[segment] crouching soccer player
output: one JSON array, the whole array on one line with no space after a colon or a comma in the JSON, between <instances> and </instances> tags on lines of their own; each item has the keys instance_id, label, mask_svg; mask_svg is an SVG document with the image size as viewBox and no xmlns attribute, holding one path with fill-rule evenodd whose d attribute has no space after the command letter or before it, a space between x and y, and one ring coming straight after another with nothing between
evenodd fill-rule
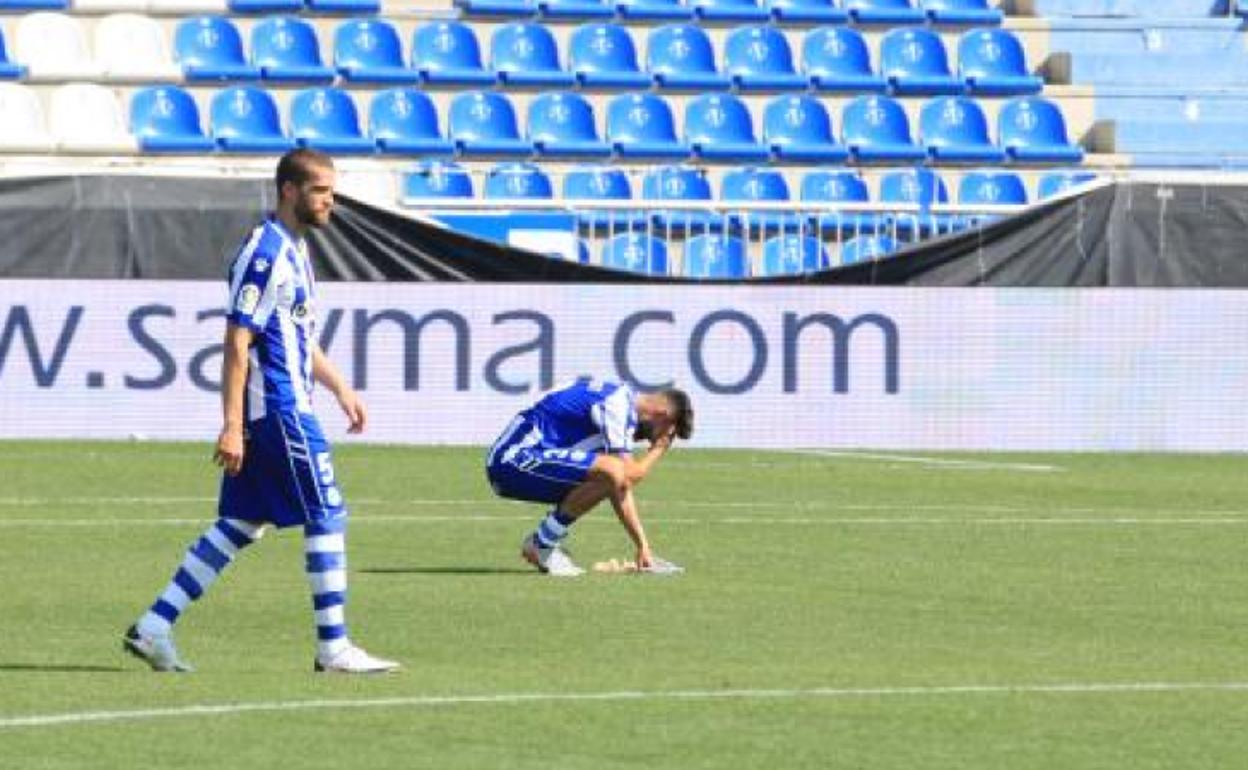
<instances>
[{"instance_id":1,"label":"crouching soccer player","mask_svg":"<svg viewBox=\"0 0 1248 770\"><path fill-rule=\"evenodd\" d=\"M280 200L275 214L252 231L230 267L230 305L225 336L222 393L224 422L213 457L224 468L219 501L219 517L188 550L173 578L147 612L123 636L123 648L159 671L190 671L173 644L171 629L191 602L200 598L241 550L258 540L266 524L304 528L306 564L318 634L314 670L349 673L385 672L399 667L397 663L371 656L349 640L344 613L347 584L345 550L347 511L335 478L330 449L311 407L313 380L331 391L348 419L350 433L365 429L365 406L321 350L315 335L315 283L304 237L307 228L325 226L332 210L335 175L331 159L311 150L295 150L282 157L275 176Z\"/></svg>"},{"instance_id":2,"label":"crouching soccer player","mask_svg":"<svg viewBox=\"0 0 1248 770\"><path fill-rule=\"evenodd\" d=\"M636 548L636 567L643 570L655 567L655 558L638 514L634 490L678 438L689 439L693 429L693 408L687 393L674 388L640 395L625 385L583 379L550 393L515 417L489 451L486 462L487 477L496 493L502 497L553 504L553 508L522 545L522 556L538 569L553 576L573 577L584 573L559 546L575 521L607 498ZM649 440L649 449L636 458L630 450L633 439Z\"/></svg>"}]
</instances>

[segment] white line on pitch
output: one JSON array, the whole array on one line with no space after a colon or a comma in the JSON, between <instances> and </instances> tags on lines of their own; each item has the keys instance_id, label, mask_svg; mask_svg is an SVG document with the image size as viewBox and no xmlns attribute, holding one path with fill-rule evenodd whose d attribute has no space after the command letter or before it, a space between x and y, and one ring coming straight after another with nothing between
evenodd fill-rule
<instances>
[{"instance_id":1,"label":"white line on pitch","mask_svg":"<svg viewBox=\"0 0 1248 770\"><path fill-rule=\"evenodd\" d=\"M1006 470L1024 472L1046 473L1061 472L1066 470L1059 466L1048 464L958 459L884 453L876 453L845 450L787 450L791 453L826 457L871 460L972 470Z\"/></svg>"},{"instance_id":2,"label":"white line on pitch","mask_svg":"<svg viewBox=\"0 0 1248 770\"><path fill-rule=\"evenodd\" d=\"M0 717L0 730L112 722L133 722L167 718L221 716L250 713L377 708L425 708L476 705L508 705L536 703L689 700L778 700L1016 695L1100 695L1241 692L1248 692L1248 682L1169 683L1165 682L1139 682L1135 683L1071 683L1049 684L864 687L788 689L722 689L655 691L618 691L571 693L507 693L495 694L399 697L370 699L328 699L191 705L167 708L72 712L56 714Z\"/></svg>"}]
</instances>

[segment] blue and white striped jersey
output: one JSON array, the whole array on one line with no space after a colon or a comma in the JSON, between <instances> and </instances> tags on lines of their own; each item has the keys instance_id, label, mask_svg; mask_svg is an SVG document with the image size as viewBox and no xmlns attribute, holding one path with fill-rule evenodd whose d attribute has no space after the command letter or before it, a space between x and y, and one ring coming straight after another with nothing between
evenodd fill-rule
<instances>
[{"instance_id":1,"label":"blue and white striped jersey","mask_svg":"<svg viewBox=\"0 0 1248 770\"><path fill-rule=\"evenodd\" d=\"M616 453L629 451L637 422L635 403L636 394L631 388L620 383L581 379L547 394L525 413L540 429L544 445L575 450Z\"/></svg>"},{"instance_id":2,"label":"blue and white striped jersey","mask_svg":"<svg viewBox=\"0 0 1248 770\"><path fill-rule=\"evenodd\" d=\"M312 412L312 354L315 326L315 283L305 241L295 238L275 217L271 216L250 233L230 266L228 277L230 288L229 322L252 330L257 335L251 349L245 411L248 421L259 419L269 411Z\"/></svg>"}]
</instances>

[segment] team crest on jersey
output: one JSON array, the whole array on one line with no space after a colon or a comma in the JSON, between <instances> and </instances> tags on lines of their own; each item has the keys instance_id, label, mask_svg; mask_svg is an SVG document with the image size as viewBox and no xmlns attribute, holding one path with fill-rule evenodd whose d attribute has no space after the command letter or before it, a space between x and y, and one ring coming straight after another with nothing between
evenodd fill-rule
<instances>
[{"instance_id":1,"label":"team crest on jersey","mask_svg":"<svg viewBox=\"0 0 1248 770\"><path fill-rule=\"evenodd\" d=\"M253 265L256 272L264 272L269 268L270 264L269 260L263 257L261 257L254 260Z\"/></svg>"},{"instance_id":2,"label":"team crest on jersey","mask_svg":"<svg viewBox=\"0 0 1248 770\"><path fill-rule=\"evenodd\" d=\"M236 310L241 313L247 315L253 314L257 307L261 297L261 292L258 286L251 284L247 284L242 287L239 292L236 303Z\"/></svg>"}]
</instances>

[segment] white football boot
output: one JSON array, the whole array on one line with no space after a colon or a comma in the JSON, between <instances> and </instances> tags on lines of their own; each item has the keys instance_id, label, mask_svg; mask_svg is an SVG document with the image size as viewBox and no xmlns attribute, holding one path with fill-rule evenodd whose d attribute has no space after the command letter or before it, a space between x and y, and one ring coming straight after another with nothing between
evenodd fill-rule
<instances>
[{"instance_id":1,"label":"white football boot","mask_svg":"<svg viewBox=\"0 0 1248 770\"><path fill-rule=\"evenodd\" d=\"M314 662L314 672L357 674L376 674L392 672L400 668L399 662L374 657L361 648L352 644L330 659L323 659L318 655Z\"/></svg>"},{"instance_id":2,"label":"white football boot","mask_svg":"<svg viewBox=\"0 0 1248 770\"><path fill-rule=\"evenodd\" d=\"M153 670L163 672L194 672L193 667L181 660L178 654L171 635L144 635L135 626L131 626L123 637L123 650L148 663Z\"/></svg>"},{"instance_id":3,"label":"white football boot","mask_svg":"<svg viewBox=\"0 0 1248 770\"><path fill-rule=\"evenodd\" d=\"M574 563L569 555L558 545L546 548L539 546L533 537L528 536L522 546L522 557L541 571L554 577L577 577L584 574L585 570Z\"/></svg>"}]
</instances>

